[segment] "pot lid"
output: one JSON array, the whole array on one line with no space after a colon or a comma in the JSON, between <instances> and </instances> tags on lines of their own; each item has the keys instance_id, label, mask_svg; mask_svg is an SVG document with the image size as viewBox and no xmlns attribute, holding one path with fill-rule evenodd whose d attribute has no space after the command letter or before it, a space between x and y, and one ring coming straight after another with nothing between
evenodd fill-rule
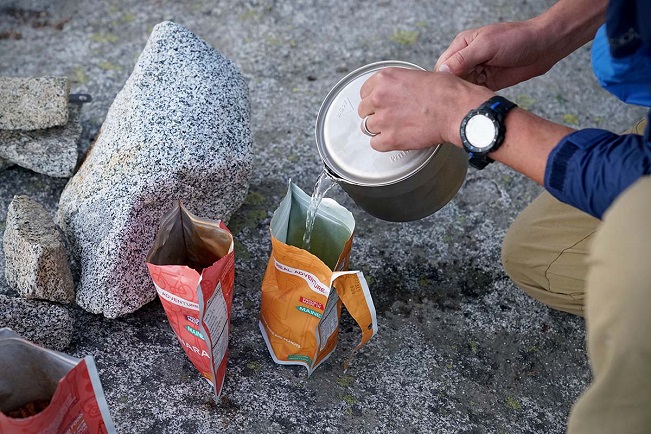
<instances>
[{"instance_id":1,"label":"pot lid","mask_svg":"<svg viewBox=\"0 0 651 434\"><path fill-rule=\"evenodd\" d=\"M396 183L410 176L426 165L436 152L439 146L421 150L378 152L370 147L370 138L360 130L362 120L357 111L361 99L359 93L364 82L378 70L388 67L400 67L425 70L415 64L399 61L381 61L364 66L352 72L337 83L327 95L320 109L316 123L316 140L319 153L329 171L348 182L361 185L378 186Z\"/></svg>"}]
</instances>

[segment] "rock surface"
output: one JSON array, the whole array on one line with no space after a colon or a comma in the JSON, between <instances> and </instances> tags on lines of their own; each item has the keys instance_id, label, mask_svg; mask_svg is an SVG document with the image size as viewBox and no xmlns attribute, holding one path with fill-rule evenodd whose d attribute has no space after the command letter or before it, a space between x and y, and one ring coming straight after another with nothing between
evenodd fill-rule
<instances>
[{"instance_id":1,"label":"rock surface","mask_svg":"<svg viewBox=\"0 0 651 434\"><path fill-rule=\"evenodd\" d=\"M68 99L70 88L70 81L65 77L36 77L32 78L14 77L0 77L0 123L0 130L36 130L65 125L68 120Z\"/></svg>"},{"instance_id":2,"label":"rock surface","mask_svg":"<svg viewBox=\"0 0 651 434\"><path fill-rule=\"evenodd\" d=\"M156 297L145 266L145 257L154 240L159 220L178 197L194 215L227 221L242 202L247 192L253 156L249 124L249 105L247 84L235 66L206 43L184 28L171 22L156 25L131 75L111 106L98 138L82 166L63 191L59 205L58 222L72 243L73 252L81 263L81 275L77 293L77 303L86 310L113 318L133 312Z\"/></svg>"},{"instance_id":3,"label":"rock surface","mask_svg":"<svg viewBox=\"0 0 651 434\"><path fill-rule=\"evenodd\" d=\"M74 301L75 294L72 277L63 240L48 212L38 203L25 196L16 196L9 206L3 240L3 248L6 261L5 276L8 284L24 297L67 303Z\"/></svg>"},{"instance_id":4,"label":"rock surface","mask_svg":"<svg viewBox=\"0 0 651 434\"><path fill-rule=\"evenodd\" d=\"M65 307L49 302L10 297L0 294L0 328L8 327L26 339L36 344L53 350L62 351L70 346L74 324L74 320L70 313Z\"/></svg>"},{"instance_id":5,"label":"rock surface","mask_svg":"<svg viewBox=\"0 0 651 434\"><path fill-rule=\"evenodd\" d=\"M14 165L15 164L10 161L0 157L0 171L4 170ZM0 133L1 135L1 131Z\"/></svg>"},{"instance_id":6,"label":"rock surface","mask_svg":"<svg viewBox=\"0 0 651 434\"><path fill-rule=\"evenodd\" d=\"M74 93L91 93L94 102L83 106L82 149L87 148L100 128L116 95L124 86L155 24L172 18L232 59L249 82L255 167L245 202L227 223L235 238L236 270L227 372L221 401L213 401L210 388L182 350L157 299L130 315L111 320L70 305L75 324L72 343L66 351L77 357L94 355L113 420L119 434L266 433L564 434L571 405L590 380L583 319L552 310L530 299L511 283L500 265L500 248L504 232L516 215L540 192L540 186L496 162L482 171L470 170L462 188L450 203L430 218L403 224L382 222L363 213L338 186L327 194L354 213L356 226L350 268L364 270L377 310L379 331L344 373L342 364L359 339L355 323L344 313L338 350L308 379L304 368L275 365L259 331L260 285L270 253L269 219L287 190L288 177L310 192L322 167L314 139L315 118L327 92L349 71L374 61L398 58L430 68L459 31L486 24L532 18L556 1L476 0L379 0L373 3L354 0L242 0L216 1L68 0L5 0L14 10L0 10L0 32L20 33L23 39L0 39L0 75L28 76L61 75L71 77ZM627 106L601 88L591 72L589 44L556 65L549 73L501 92L521 106L550 120L581 128L624 129L644 116L644 109ZM8 205L15 194L29 194L54 213L65 181L16 167L0 172L0 233ZM0 276L0 292L14 295ZM53 27L65 21L62 31Z\"/></svg>"},{"instance_id":7,"label":"rock surface","mask_svg":"<svg viewBox=\"0 0 651 434\"><path fill-rule=\"evenodd\" d=\"M41 130L27 131L12 131L0 130L0 157L9 162L49 176L67 178L72 176L78 160L78 143L82 132L81 117L81 105L75 104L70 104L68 109L69 113L68 121L65 125Z\"/></svg>"}]
</instances>

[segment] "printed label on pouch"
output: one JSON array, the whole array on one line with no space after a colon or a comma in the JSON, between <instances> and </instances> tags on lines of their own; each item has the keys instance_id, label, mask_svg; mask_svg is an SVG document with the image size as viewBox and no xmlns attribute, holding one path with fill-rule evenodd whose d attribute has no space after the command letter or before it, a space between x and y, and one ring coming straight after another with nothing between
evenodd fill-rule
<instances>
[{"instance_id":1,"label":"printed label on pouch","mask_svg":"<svg viewBox=\"0 0 651 434\"><path fill-rule=\"evenodd\" d=\"M294 354L296 355L290 355L288 356L288 360L297 361L301 361L306 363L310 365L312 364L312 360L309 356Z\"/></svg>"},{"instance_id":2,"label":"printed label on pouch","mask_svg":"<svg viewBox=\"0 0 651 434\"><path fill-rule=\"evenodd\" d=\"M205 340L205 339L201 332L192 328L192 327L186 325L185 327L188 332L195 336L201 338L199 339Z\"/></svg>"},{"instance_id":3,"label":"printed label on pouch","mask_svg":"<svg viewBox=\"0 0 651 434\"><path fill-rule=\"evenodd\" d=\"M223 295L222 287L220 282L212 296L207 300L203 317L203 321L210 334L212 344L211 348L214 360L221 360L224 356L227 350L228 342L228 307Z\"/></svg>"},{"instance_id":4,"label":"printed label on pouch","mask_svg":"<svg viewBox=\"0 0 651 434\"><path fill-rule=\"evenodd\" d=\"M339 298L335 292L328 300L322 319L319 325L320 346L319 350L323 351L328 342L330 337L337 331L339 324L339 317L337 309Z\"/></svg>"},{"instance_id":5,"label":"printed label on pouch","mask_svg":"<svg viewBox=\"0 0 651 434\"><path fill-rule=\"evenodd\" d=\"M186 300L171 293L165 290L160 287L154 282L155 287L160 297L165 300L171 303L181 307L189 309L198 311L199 309L198 304L191 301Z\"/></svg>"},{"instance_id":6,"label":"printed label on pouch","mask_svg":"<svg viewBox=\"0 0 651 434\"><path fill-rule=\"evenodd\" d=\"M322 295L329 296L330 288L321 283L317 277L313 274L306 271L287 266L278 262L274 257L274 263L276 268L281 271L290 274L300 277L308 283L308 287L317 293Z\"/></svg>"},{"instance_id":7,"label":"printed label on pouch","mask_svg":"<svg viewBox=\"0 0 651 434\"><path fill-rule=\"evenodd\" d=\"M320 319L322 316L323 315L311 309L301 306L296 306L297 309L302 312L315 316L315 317Z\"/></svg>"},{"instance_id":8,"label":"printed label on pouch","mask_svg":"<svg viewBox=\"0 0 651 434\"><path fill-rule=\"evenodd\" d=\"M305 298L301 296L299 299L300 302L309 306L315 307L321 310L323 310L324 307L323 304L310 299Z\"/></svg>"}]
</instances>

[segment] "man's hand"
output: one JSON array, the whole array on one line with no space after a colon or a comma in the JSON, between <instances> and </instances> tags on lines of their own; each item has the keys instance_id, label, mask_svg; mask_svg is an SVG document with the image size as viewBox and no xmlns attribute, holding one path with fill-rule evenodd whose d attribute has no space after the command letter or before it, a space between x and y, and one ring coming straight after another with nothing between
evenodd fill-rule
<instances>
[{"instance_id":1,"label":"man's hand","mask_svg":"<svg viewBox=\"0 0 651 434\"><path fill-rule=\"evenodd\" d=\"M593 38L597 29L605 20L606 0L560 0L548 10L535 18L524 21L494 24L463 32L458 35L436 62L435 71L450 72L471 82L486 86L495 91L514 85L545 73L556 63Z\"/></svg>"},{"instance_id":2,"label":"man's hand","mask_svg":"<svg viewBox=\"0 0 651 434\"><path fill-rule=\"evenodd\" d=\"M548 46L552 39L541 35L541 31L534 20L517 22L500 23L465 31L459 34L439 58L435 67L435 71L450 72L473 83L484 85L495 91L511 86L547 72L562 56L554 47Z\"/></svg>"},{"instance_id":3,"label":"man's hand","mask_svg":"<svg viewBox=\"0 0 651 434\"><path fill-rule=\"evenodd\" d=\"M446 142L462 146L459 131L461 121L467 113L495 95L493 91L515 84L546 72L558 61L593 38L598 26L604 22L607 0L560 0L547 11L531 20L512 23L500 23L461 33L439 59L434 72L397 68L385 68L370 77L360 89L361 101L358 108L360 120L368 117L366 125L371 133L378 133L370 139L371 147L379 151L422 149ZM514 108L506 118L507 133L501 147L491 154L491 158L505 164L542 185L549 153L563 137L572 132L571 128L548 121L522 109ZM445 64L452 73L438 72Z\"/></svg>"},{"instance_id":4,"label":"man's hand","mask_svg":"<svg viewBox=\"0 0 651 434\"><path fill-rule=\"evenodd\" d=\"M399 68L385 68L373 75L365 82L360 91L361 101L358 108L358 113L362 119L368 116L367 125L370 132L379 134L371 138L371 147L380 151L422 149L446 142L451 142L461 146L459 134L460 123L468 110L475 108L495 94L488 89L469 83L451 74Z\"/></svg>"},{"instance_id":5,"label":"man's hand","mask_svg":"<svg viewBox=\"0 0 651 434\"><path fill-rule=\"evenodd\" d=\"M370 132L378 134L371 138L370 143L375 150L384 151L422 149L446 142L462 147L459 130L462 119L467 113L495 95L489 88L470 83L453 74L415 70L403 68L385 68L374 74L365 82L360 91L361 101L358 108L361 129L361 121L368 115L367 126ZM549 153L561 138L573 131L568 127L547 121L525 110L514 108L506 118L507 133L503 145L490 156L538 182L543 183L546 163Z\"/></svg>"}]
</instances>

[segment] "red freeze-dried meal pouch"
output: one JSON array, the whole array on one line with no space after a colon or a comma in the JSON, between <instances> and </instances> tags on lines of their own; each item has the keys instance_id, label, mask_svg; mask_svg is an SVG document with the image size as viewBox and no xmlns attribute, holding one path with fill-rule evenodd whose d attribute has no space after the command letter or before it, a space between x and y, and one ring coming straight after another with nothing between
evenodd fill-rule
<instances>
[{"instance_id":1,"label":"red freeze-dried meal pouch","mask_svg":"<svg viewBox=\"0 0 651 434\"><path fill-rule=\"evenodd\" d=\"M196 217L186 210L179 201L162 219L155 241L147 257L147 267L173 330L190 360L203 376L213 385L216 398L220 395L226 371L229 329L234 277L234 256L232 236L223 222Z\"/></svg>"},{"instance_id":2,"label":"red freeze-dried meal pouch","mask_svg":"<svg viewBox=\"0 0 651 434\"><path fill-rule=\"evenodd\" d=\"M0 333L0 411L0 433L21 434L65 433L78 434L108 434L116 432L110 415L94 360L91 355L81 359L40 347L24 339L8 328L1 328Z\"/></svg>"}]
</instances>

